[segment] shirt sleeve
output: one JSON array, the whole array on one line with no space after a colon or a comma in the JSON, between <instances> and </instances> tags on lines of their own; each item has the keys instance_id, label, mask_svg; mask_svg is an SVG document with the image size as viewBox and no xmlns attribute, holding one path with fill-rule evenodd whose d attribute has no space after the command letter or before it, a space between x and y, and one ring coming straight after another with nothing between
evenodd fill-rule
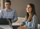
<instances>
[{"instance_id":1,"label":"shirt sleeve","mask_svg":"<svg viewBox=\"0 0 40 29\"><path fill-rule=\"evenodd\" d=\"M16 11L14 12L13 21L16 22L18 20L17 16Z\"/></svg>"},{"instance_id":2,"label":"shirt sleeve","mask_svg":"<svg viewBox=\"0 0 40 29\"><path fill-rule=\"evenodd\" d=\"M20 24L25 25L25 23L26 15L24 19Z\"/></svg>"},{"instance_id":3,"label":"shirt sleeve","mask_svg":"<svg viewBox=\"0 0 40 29\"><path fill-rule=\"evenodd\" d=\"M31 27L27 27L27 29L35 29L36 28L37 29L37 17L35 16L33 16Z\"/></svg>"}]
</instances>

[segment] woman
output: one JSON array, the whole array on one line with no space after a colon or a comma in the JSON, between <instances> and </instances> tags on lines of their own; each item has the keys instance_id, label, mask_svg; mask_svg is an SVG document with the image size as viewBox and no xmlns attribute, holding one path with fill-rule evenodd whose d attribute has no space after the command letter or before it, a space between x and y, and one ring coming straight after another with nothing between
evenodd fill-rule
<instances>
[{"instance_id":1,"label":"woman","mask_svg":"<svg viewBox=\"0 0 40 29\"><path fill-rule=\"evenodd\" d=\"M26 14L25 19L21 22L20 27L16 28L19 29L37 29L37 23L38 25L37 20L37 16L35 11L35 7L34 4L30 3L29 5L28 3L26 10ZM26 25L26 27L23 27L23 25Z\"/></svg>"}]
</instances>

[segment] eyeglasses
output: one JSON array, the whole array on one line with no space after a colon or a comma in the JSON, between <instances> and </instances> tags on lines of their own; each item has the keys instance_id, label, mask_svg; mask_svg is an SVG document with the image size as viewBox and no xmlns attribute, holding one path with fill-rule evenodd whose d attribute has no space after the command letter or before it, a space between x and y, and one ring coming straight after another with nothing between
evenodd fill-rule
<instances>
[{"instance_id":1,"label":"eyeglasses","mask_svg":"<svg viewBox=\"0 0 40 29\"><path fill-rule=\"evenodd\" d=\"M10 6L10 4L6 4L6 6Z\"/></svg>"}]
</instances>

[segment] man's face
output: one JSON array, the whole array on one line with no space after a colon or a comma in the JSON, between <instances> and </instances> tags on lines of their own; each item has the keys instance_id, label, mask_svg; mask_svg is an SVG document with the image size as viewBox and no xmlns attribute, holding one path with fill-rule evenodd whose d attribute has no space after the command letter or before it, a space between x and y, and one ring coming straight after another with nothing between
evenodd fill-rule
<instances>
[{"instance_id":1,"label":"man's face","mask_svg":"<svg viewBox=\"0 0 40 29\"><path fill-rule=\"evenodd\" d=\"M5 2L5 8L9 9L11 6L12 5L8 2Z\"/></svg>"}]
</instances>

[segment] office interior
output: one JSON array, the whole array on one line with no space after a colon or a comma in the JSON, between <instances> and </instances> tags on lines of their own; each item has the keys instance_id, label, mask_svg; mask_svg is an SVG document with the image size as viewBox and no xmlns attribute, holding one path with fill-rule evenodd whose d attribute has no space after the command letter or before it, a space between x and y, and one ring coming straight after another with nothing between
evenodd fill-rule
<instances>
[{"instance_id":1,"label":"office interior","mask_svg":"<svg viewBox=\"0 0 40 29\"><path fill-rule=\"evenodd\" d=\"M38 17L38 28L40 28L40 0L10 0L11 1L11 8L16 10L17 16L18 17L18 20L14 23L16 25L17 24L17 25L20 24L24 19L26 14L26 7L28 3L33 3L35 6L36 13ZM4 9L5 8L5 5L4 5L6 0L0 0L0 14L2 9ZM0 25L0 27L3 27L4 26L6 28L5 26L7 25L3 25L3 26ZM13 25L13 24L12 24ZM7 26L8 27L8 26ZM9 28L10 28L10 27ZM8 29L8 28L7 29Z\"/></svg>"}]
</instances>

